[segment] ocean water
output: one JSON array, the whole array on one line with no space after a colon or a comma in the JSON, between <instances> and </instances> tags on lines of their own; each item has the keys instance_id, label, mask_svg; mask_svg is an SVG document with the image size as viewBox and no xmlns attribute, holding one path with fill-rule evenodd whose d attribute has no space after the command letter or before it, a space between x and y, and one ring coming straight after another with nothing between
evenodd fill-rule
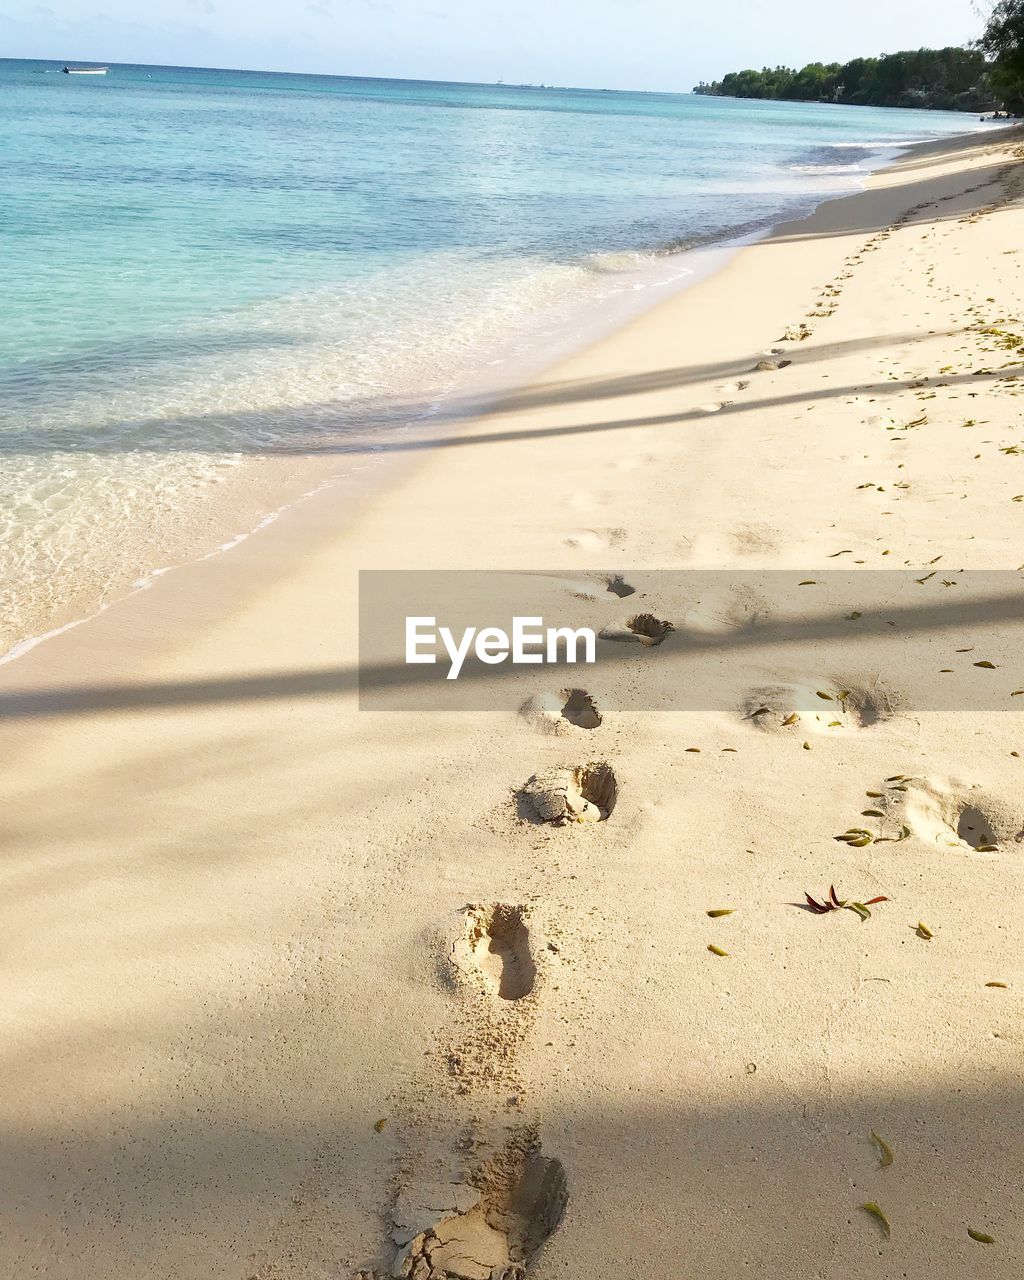
<instances>
[{"instance_id":1,"label":"ocean water","mask_svg":"<svg viewBox=\"0 0 1024 1280\"><path fill-rule=\"evenodd\" d=\"M685 249L755 231L850 188L898 145L978 128L976 117L946 113L738 101L678 95L398 81L115 65L106 76L65 76L57 64L0 60L0 299L0 650L95 607L153 570L211 549L244 518L255 524L314 457L325 472L375 465L377 437L408 429L479 373L539 350L623 296L677 282L689 270Z\"/></svg>"}]
</instances>

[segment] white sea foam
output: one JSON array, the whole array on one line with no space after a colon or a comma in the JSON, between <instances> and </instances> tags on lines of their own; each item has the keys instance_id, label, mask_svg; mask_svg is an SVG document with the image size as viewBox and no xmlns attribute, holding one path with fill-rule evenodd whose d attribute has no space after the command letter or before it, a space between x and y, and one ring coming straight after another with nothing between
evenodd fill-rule
<instances>
[{"instance_id":1,"label":"white sea foam","mask_svg":"<svg viewBox=\"0 0 1024 1280\"><path fill-rule=\"evenodd\" d=\"M864 174L865 170L859 163L841 164L824 164L805 164L788 166L790 172L825 176L832 175Z\"/></svg>"},{"instance_id":2,"label":"white sea foam","mask_svg":"<svg viewBox=\"0 0 1024 1280\"><path fill-rule=\"evenodd\" d=\"M897 147L903 147L936 140L935 135L928 137L898 138L878 138L867 141L843 141L824 144L827 148L836 150L853 149L879 151Z\"/></svg>"},{"instance_id":3,"label":"white sea foam","mask_svg":"<svg viewBox=\"0 0 1024 1280\"><path fill-rule=\"evenodd\" d=\"M40 645L69 632L103 614L120 599L149 590L161 578L174 572L174 566L165 566L152 569L133 581L120 595L103 601L85 615L36 635L25 637L5 652L0 653L0 667L16 661ZM207 561L229 552L275 522L287 511L322 492L333 484L332 479L324 479L295 498L263 516L249 529L235 535L212 550L197 557L197 563Z\"/></svg>"}]
</instances>

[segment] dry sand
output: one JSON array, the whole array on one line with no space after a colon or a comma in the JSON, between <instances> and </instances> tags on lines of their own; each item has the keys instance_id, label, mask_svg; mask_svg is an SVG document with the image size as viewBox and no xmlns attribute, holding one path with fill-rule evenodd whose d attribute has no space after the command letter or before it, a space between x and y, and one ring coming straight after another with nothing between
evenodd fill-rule
<instances>
[{"instance_id":1,"label":"dry sand","mask_svg":"<svg viewBox=\"0 0 1024 1280\"><path fill-rule=\"evenodd\" d=\"M1021 910L1024 736L1009 697L1024 675L1011 622L963 624L948 582L962 569L1016 570L1024 558L1021 408L1024 307L1024 163L1012 133L915 150L857 194L740 252L726 269L556 369L436 450L416 449L394 486L366 501L341 534L327 494L228 554L184 569L0 670L3 1033L0 1272L14 1280L323 1280L391 1270L403 1251L414 1276L515 1276L523 1254L536 1277L1016 1278L1024 1255ZM608 570L643 577L637 599L678 631L594 672L599 726L557 725L559 678L537 714L359 712L356 701L357 570L367 568L543 569L537 599L564 603ZM812 579L839 550L865 568L942 566L920 589L937 616L929 649L965 683L989 681L1007 711L921 709L873 654L834 725L800 704L799 690L846 692L826 639L801 656L751 647L749 700L732 708L655 712L630 706L648 663L681 660L672 640L689 626L729 639L771 606L738 593L709 607L659 595L658 569L781 569ZM611 766L588 792L606 820L539 824L514 794L532 775L594 761ZM851 910L818 916L790 904L835 882L842 895L887 898L863 924ZM629 605L603 589L580 609L614 623ZM838 843L835 834L860 826L907 838ZM859 1205L874 1202L888 1215L892 1237ZM592 707L577 699L571 718L593 724ZM873 1129L895 1153L883 1169Z\"/></svg>"}]
</instances>

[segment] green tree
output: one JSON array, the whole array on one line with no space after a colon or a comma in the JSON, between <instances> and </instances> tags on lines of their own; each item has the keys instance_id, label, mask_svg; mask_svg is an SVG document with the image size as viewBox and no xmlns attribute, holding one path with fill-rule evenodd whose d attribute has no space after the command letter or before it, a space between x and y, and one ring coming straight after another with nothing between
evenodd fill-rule
<instances>
[{"instance_id":1,"label":"green tree","mask_svg":"<svg viewBox=\"0 0 1024 1280\"><path fill-rule=\"evenodd\" d=\"M986 81L986 59L980 48L967 49L952 47L936 50L923 49L904 51L875 58L857 58L844 65L811 63L798 71L784 66L729 73L720 82L698 85L694 92L734 97L837 102L856 105L901 106L978 110L992 104L992 89ZM1024 0L1009 0L1020 7Z\"/></svg>"},{"instance_id":2,"label":"green tree","mask_svg":"<svg viewBox=\"0 0 1024 1280\"><path fill-rule=\"evenodd\" d=\"M1003 100L1007 108L1018 113L1024 112L1024 0L1000 0L993 9L979 43L982 50L994 60L989 76L993 89Z\"/></svg>"}]
</instances>

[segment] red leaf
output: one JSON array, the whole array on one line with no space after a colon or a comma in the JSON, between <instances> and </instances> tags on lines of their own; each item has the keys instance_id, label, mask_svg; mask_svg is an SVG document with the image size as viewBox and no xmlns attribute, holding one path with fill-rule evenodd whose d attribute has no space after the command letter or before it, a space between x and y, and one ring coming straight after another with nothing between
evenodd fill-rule
<instances>
[{"instance_id":1,"label":"red leaf","mask_svg":"<svg viewBox=\"0 0 1024 1280\"><path fill-rule=\"evenodd\" d=\"M885 896L878 896L868 900L864 905L870 906L878 903L888 901L888 898Z\"/></svg>"}]
</instances>

